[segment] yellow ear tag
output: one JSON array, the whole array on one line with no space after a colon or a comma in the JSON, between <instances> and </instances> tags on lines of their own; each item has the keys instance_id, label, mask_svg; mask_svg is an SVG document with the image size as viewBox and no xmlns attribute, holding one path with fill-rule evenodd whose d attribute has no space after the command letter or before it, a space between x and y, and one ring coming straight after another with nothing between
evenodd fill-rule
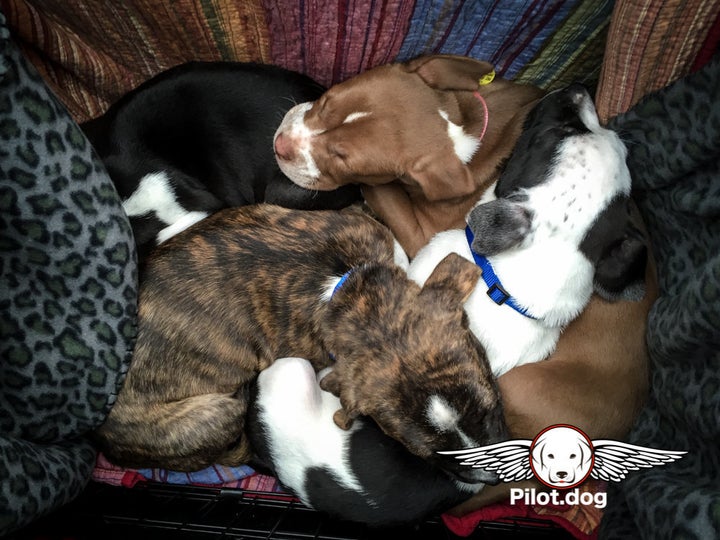
<instances>
[{"instance_id":1,"label":"yellow ear tag","mask_svg":"<svg viewBox=\"0 0 720 540\"><path fill-rule=\"evenodd\" d=\"M480 78L478 82L480 86L486 85L491 83L494 79L496 74L494 70L493 70L488 73L484 75Z\"/></svg>"}]
</instances>

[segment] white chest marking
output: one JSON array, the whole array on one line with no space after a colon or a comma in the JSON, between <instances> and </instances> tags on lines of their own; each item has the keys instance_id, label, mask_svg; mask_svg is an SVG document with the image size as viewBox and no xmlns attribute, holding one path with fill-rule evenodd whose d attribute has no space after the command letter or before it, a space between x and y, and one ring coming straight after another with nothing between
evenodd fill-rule
<instances>
[{"instance_id":1,"label":"white chest marking","mask_svg":"<svg viewBox=\"0 0 720 540\"><path fill-rule=\"evenodd\" d=\"M465 164L469 163L478 148L480 144L480 140L464 132L463 127L451 122L447 113L442 110L438 110L439 114L448 123L448 134L453 144L454 150L459 159Z\"/></svg>"},{"instance_id":2,"label":"white chest marking","mask_svg":"<svg viewBox=\"0 0 720 540\"><path fill-rule=\"evenodd\" d=\"M141 216L154 213L157 219L169 226L159 232L157 236L158 243L161 243L195 223L208 216L207 212L193 211L186 211L176 200L174 191L166 172L156 172L144 176L140 181L136 190L123 203L123 208L129 217Z\"/></svg>"}]
</instances>

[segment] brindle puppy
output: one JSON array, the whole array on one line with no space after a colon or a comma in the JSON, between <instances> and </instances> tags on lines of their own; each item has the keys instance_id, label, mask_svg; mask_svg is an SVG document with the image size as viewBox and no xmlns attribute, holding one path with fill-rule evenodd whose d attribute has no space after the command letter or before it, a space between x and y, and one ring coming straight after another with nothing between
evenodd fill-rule
<instances>
[{"instance_id":1,"label":"brindle puppy","mask_svg":"<svg viewBox=\"0 0 720 540\"><path fill-rule=\"evenodd\" d=\"M394 263L395 243L387 229L361 212L306 212L261 205L222 210L160 246L148 260L139 297L138 335L133 361L117 401L97 435L106 456L120 465L140 467L155 466L178 470L195 470L217 463L236 466L252 457L244 432L248 385L257 373L282 356L300 356L310 359L315 369L327 367L333 353L344 382L340 395L353 413L371 415L389 435L398 439L417 455L431 456L437 450L495 443L504 432L499 396L481 347L470 333L462 305L479 276L475 266L455 256L441 264L422 290ZM350 384L345 366L351 366L356 385ZM487 481L464 468L469 479ZM336 291L341 276L351 270Z\"/></svg>"}]
</instances>

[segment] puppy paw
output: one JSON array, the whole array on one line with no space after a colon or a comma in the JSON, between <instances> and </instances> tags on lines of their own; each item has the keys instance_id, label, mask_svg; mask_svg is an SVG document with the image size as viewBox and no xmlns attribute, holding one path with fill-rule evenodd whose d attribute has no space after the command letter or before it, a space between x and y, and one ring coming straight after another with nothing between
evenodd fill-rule
<instances>
[{"instance_id":1,"label":"puppy paw","mask_svg":"<svg viewBox=\"0 0 720 540\"><path fill-rule=\"evenodd\" d=\"M334 413L333 420L337 426L344 430L349 430L353 423L354 417L350 414L344 409L339 409Z\"/></svg>"},{"instance_id":2,"label":"puppy paw","mask_svg":"<svg viewBox=\"0 0 720 540\"><path fill-rule=\"evenodd\" d=\"M323 377L320 381L320 388L325 391L329 392L336 396L340 396L341 386L340 380L335 370L334 370Z\"/></svg>"}]
</instances>

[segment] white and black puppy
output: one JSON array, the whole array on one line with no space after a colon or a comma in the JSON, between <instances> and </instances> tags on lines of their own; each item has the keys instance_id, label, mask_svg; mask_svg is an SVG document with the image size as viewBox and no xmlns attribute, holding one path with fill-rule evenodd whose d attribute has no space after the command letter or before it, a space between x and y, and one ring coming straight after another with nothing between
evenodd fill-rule
<instances>
[{"instance_id":1,"label":"white and black puppy","mask_svg":"<svg viewBox=\"0 0 720 540\"><path fill-rule=\"evenodd\" d=\"M646 246L639 230L632 224L629 203L631 180L626 163L626 148L616 133L601 126L593 102L586 89L580 85L573 85L545 96L528 115L521 135L501 174L492 196L482 201L468 214L468 229L446 231L435 236L411 263L408 275L422 284L438 262L452 251L478 263L484 274L465 304L471 328L485 348L494 374L498 376L517 365L544 359L554 350L562 328L581 313L594 291L607 300L640 299L644 293L644 272L646 261Z\"/></svg>"},{"instance_id":2,"label":"white and black puppy","mask_svg":"<svg viewBox=\"0 0 720 540\"><path fill-rule=\"evenodd\" d=\"M301 188L292 182L280 171L273 154L273 136L286 111L297 103L317 99L325 90L309 77L274 66L250 63L222 62L192 62L172 68L147 81L112 105L105 114L81 126L105 165L119 193L135 234L140 260L144 259L150 249L215 211L224 208L266 202L297 209L338 209L360 199L359 187L348 186L332 192L320 192Z\"/></svg>"},{"instance_id":3,"label":"white and black puppy","mask_svg":"<svg viewBox=\"0 0 720 540\"><path fill-rule=\"evenodd\" d=\"M319 381L330 369L316 374L308 360L298 358L281 358L261 372L253 389L246 422L249 439L259 461L273 472L284 487L290 490L306 505L339 518L377 526L384 526L415 522L432 513L445 510L465 499L478 489L478 485L464 484L407 451L404 446L386 435L368 418L357 419L349 430L340 429L333 421L333 414L341 406L338 398L320 388Z\"/></svg>"}]
</instances>

